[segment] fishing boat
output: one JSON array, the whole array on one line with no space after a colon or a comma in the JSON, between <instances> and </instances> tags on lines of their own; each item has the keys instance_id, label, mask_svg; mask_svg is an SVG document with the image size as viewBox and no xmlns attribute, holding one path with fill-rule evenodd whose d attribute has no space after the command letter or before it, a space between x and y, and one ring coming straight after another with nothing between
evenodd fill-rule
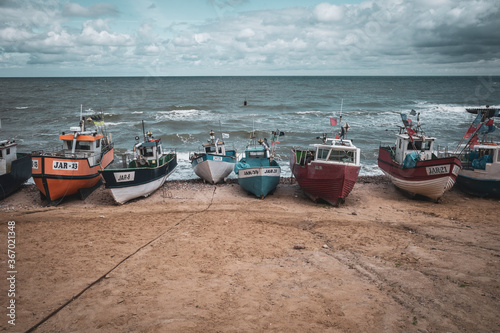
<instances>
[{"instance_id":1,"label":"fishing boat","mask_svg":"<svg viewBox=\"0 0 500 333\"><path fill-rule=\"evenodd\" d=\"M396 187L408 193L413 196L418 195L426 197L436 201L439 201L445 192L452 188L455 183L456 179L461 167L461 163L458 158L449 154L438 152L435 148L435 137L431 137L426 135L421 128L419 120L419 113L417 116L417 125L414 130L413 124L406 114L401 114L404 126L400 127L399 132L396 137L395 145L379 145L378 167L388 176ZM415 115L416 113L413 109L410 115Z\"/></svg>"},{"instance_id":2,"label":"fishing boat","mask_svg":"<svg viewBox=\"0 0 500 333\"><path fill-rule=\"evenodd\" d=\"M277 137L285 133L278 131L272 131L272 143L270 148L266 139L260 139L257 141L254 133L252 133L252 140L245 150L244 155L235 165L234 170L238 177L238 182L241 187L248 192L262 199L275 190L280 181L281 168L278 163L274 158L275 150L275 144L278 143Z\"/></svg>"},{"instance_id":3,"label":"fishing boat","mask_svg":"<svg viewBox=\"0 0 500 333\"><path fill-rule=\"evenodd\" d=\"M468 113L477 114L475 119L467 131L462 140L469 139L460 153L459 157L462 163L462 168L459 173L457 179L457 184L462 191L475 196L484 197L489 196L496 197L500 197L500 143L487 138L489 134L496 130L493 119L500 116L500 109L487 106L484 108L474 108L466 109Z\"/></svg>"},{"instance_id":4,"label":"fishing boat","mask_svg":"<svg viewBox=\"0 0 500 333\"><path fill-rule=\"evenodd\" d=\"M0 200L2 200L14 192L31 177L31 155L26 153L17 153L17 143L13 140L2 140L0 143Z\"/></svg>"},{"instance_id":5,"label":"fishing boat","mask_svg":"<svg viewBox=\"0 0 500 333\"><path fill-rule=\"evenodd\" d=\"M139 197L146 197L162 186L165 182L168 176L173 173L177 165L177 153L173 150L166 152L164 151L161 143L161 139L155 139L150 131L144 134L144 138L142 142L137 142L133 148L133 159L128 162L127 155L124 155L123 166L119 167L113 164L106 168L99 171L103 177L105 188L109 190L115 201L120 204ZM139 141L138 135L135 140Z\"/></svg>"},{"instance_id":6,"label":"fishing boat","mask_svg":"<svg viewBox=\"0 0 500 333\"><path fill-rule=\"evenodd\" d=\"M216 139L214 131L210 131L208 140L206 144L203 144L203 149L199 152L192 153L189 158L195 174L205 181L214 184L218 183L225 180L233 170L236 160L236 150L227 150L224 141L220 139ZM229 138L228 134L223 133L222 138Z\"/></svg>"},{"instance_id":7,"label":"fishing boat","mask_svg":"<svg viewBox=\"0 0 500 333\"><path fill-rule=\"evenodd\" d=\"M106 167L113 162L114 150L111 135L106 133L103 120L101 115L89 117L86 121L95 125L95 130L87 130L85 117L80 116L79 126L70 127L70 133L62 132L58 139L62 141L62 148L49 149L32 152L32 176L36 185L40 191L43 198L47 200L51 205L57 205L66 197L78 193L83 200L94 191L101 183L101 177L98 171Z\"/></svg>"},{"instance_id":8,"label":"fishing boat","mask_svg":"<svg viewBox=\"0 0 500 333\"><path fill-rule=\"evenodd\" d=\"M352 190L357 180L361 166L360 161L360 149L356 147L352 141L346 138L346 134L350 127L347 123L341 127L341 134L329 139L326 133L321 137L315 139L321 139L322 143L312 144L307 147L293 147L291 151L290 162L290 167L293 175L301 188L307 196L316 202L322 200L334 206L344 203L346 199ZM336 117L335 124L331 126L336 126Z\"/></svg>"}]
</instances>

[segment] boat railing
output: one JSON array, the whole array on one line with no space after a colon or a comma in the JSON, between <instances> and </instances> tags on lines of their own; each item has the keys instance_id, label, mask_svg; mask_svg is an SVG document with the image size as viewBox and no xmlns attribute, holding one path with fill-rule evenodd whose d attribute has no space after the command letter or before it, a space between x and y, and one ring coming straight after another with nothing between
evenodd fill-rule
<instances>
[{"instance_id":1,"label":"boat railing","mask_svg":"<svg viewBox=\"0 0 500 333\"><path fill-rule=\"evenodd\" d=\"M53 147L46 149L34 151L32 151L32 155L39 156L61 156L59 155L63 154L63 150L62 146L56 146L58 147Z\"/></svg>"},{"instance_id":2,"label":"boat railing","mask_svg":"<svg viewBox=\"0 0 500 333\"><path fill-rule=\"evenodd\" d=\"M54 147L52 148L36 151L32 151L32 155L35 156L59 157L72 158L90 158L97 155L93 152L84 151L80 151L76 150L74 154L70 150L64 149L60 147Z\"/></svg>"},{"instance_id":3,"label":"boat railing","mask_svg":"<svg viewBox=\"0 0 500 333\"><path fill-rule=\"evenodd\" d=\"M447 145L439 145L437 146L436 155L441 158L448 157L456 157L457 154L450 152Z\"/></svg>"},{"instance_id":4,"label":"boat railing","mask_svg":"<svg viewBox=\"0 0 500 333\"><path fill-rule=\"evenodd\" d=\"M395 143L380 142L379 145L379 147L386 149L389 152L392 159L395 159L396 153L396 146L393 144Z\"/></svg>"}]
</instances>

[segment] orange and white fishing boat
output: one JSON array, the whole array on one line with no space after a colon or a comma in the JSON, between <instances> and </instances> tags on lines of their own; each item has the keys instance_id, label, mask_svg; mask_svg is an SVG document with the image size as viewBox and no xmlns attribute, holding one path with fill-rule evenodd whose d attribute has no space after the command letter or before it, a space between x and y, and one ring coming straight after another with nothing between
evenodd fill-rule
<instances>
[{"instance_id":1,"label":"orange and white fishing boat","mask_svg":"<svg viewBox=\"0 0 500 333\"><path fill-rule=\"evenodd\" d=\"M47 199L50 204L59 204L65 197L78 193L84 199L101 184L101 178L98 171L112 163L114 158L114 150L110 135L105 132L104 123L101 116L92 116L87 120L95 125L95 130L86 130L85 118L81 117L79 126L69 128L72 133L63 133L58 137L62 142L62 148L32 152L32 176L43 197Z\"/></svg>"}]
</instances>

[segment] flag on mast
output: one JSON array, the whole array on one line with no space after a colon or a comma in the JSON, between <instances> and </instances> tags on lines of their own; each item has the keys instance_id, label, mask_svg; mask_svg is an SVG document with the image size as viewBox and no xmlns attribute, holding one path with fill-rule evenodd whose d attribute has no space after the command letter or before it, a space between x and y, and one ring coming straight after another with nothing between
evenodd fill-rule
<instances>
[{"instance_id":1,"label":"flag on mast","mask_svg":"<svg viewBox=\"0 0 500 333\"><path fill-rule=\"evenodd\" d=\"M337 126L337 118L330 118L330 125L333 126Z\"/></svg>"}]
</instances>

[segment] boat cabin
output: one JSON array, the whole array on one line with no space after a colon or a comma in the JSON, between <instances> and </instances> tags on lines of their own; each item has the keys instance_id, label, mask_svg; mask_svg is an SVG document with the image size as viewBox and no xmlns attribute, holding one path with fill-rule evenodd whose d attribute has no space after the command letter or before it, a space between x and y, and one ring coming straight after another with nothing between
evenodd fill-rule
<instances>
[{"instance_id":1,"label":"boat cabin","mask_svg":"<svg viewBox=\"0 0 500 333\"><path fill-rule=\"evenodd\" d=\"M248 159L268 159L269 157L269 150L267 149L263 149L260 147L250 147L245 150L245 158Z\"/></svg>"},{"instance_id":2,"label":"boat cabin","mask_svg":"<svg viewBox=\"0 0 500 333\"><path fill-rule=\"evenodd\" d=\"M104 136L96 131L79 131L79 128L72 128L73 134L65 134L64 132L58 138L63 141L63 149L62 153L65 157L86 158L91 166L99 163L101 159L102 143Z\"/></svg>"},{"instance_id":3,"label":"boat cabin","mask_svg":"<svg viewBox=\"0 0 500 333\"><path fill-rule=\"evenodd\" d=\"M154 167L158 166L158 161L160 157L161 157L163 153L160 139L148 139L147 141L139 143L134 146L134 160L137 167L147 166Z\"/></svg>"},{"instance_id":4,"label":"boat cabin","mask_svg":"<svg viewBox=\"0 0 500 333\"><path fill-rule=\"evenodd\" d=\"M213 141L203 145L205 153L215 155L226 155L225 145L223 141L215 140Z\"/></svg>"},{"instance_id":5,"label":"boat cabin","mask_svg":"<svg viewBox=\"0 0 500 333\"><path fill-rule=\"evenodd\" d=\"M498 169L500 172L500 144L496 143L485 143L476 145L465 154L465 159L462 160L462 169L474 169L485 170L491 168L495 165L495 169Z\"/></svg>"},{"instance_id":6,"label":"boat cabin","mask_svg":"<svg viewBox=\"0 0 500 333\"><path fill-rule=\"evenodd\" d=\"M360 149L355 146L354 145L351 140L334 139L326 139L323 144L316 144L310 145L315 148L296 149L297 163L304 165L313 162L333 163L338 164L360 165Z\"/></svg>"},{"instance_id":7,"label":"boat cabin","mask_svg":"<svg viewBox=\"0 0 500 333\"><path fill-rule=\"evenodd\" d=\"M394 158L397 163L402 164L408 154L413 153L418 155L420 160L429 160L433 158L434 154L434 147L435 137L427 137L423 135L412 135L413 141L412 141L407 133L402 133L397 135Z\"/></svg>"},{"instance_id":8,"label":"boat cabin","mask_svg":"<svg viewBox=\"0 0 500 333\"><path fill-rule=\"evenodd\" d=\"M8 140L2 140L0 143L0 175L7 174L5 173L10 173L12 164L13 161L17 159L17 143L11 142Z\"/></svg>"}]
</instances>

